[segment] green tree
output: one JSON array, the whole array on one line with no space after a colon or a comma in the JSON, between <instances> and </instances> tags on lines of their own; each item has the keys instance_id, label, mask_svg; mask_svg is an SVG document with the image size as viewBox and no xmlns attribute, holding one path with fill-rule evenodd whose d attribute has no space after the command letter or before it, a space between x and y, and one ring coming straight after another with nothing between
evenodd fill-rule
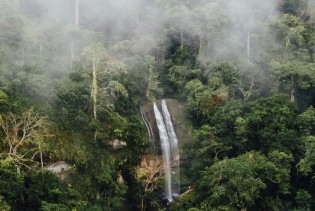
<instances>
[{"instance_id":1,"label":"green tree","mask_svg":"<svg viewBox=\"0 0 315 211\"><path fill-rule=\"evenodd\" d=\"M280 88L282 87L285 91L289 91L290 93L291 102L295 102L296 100L296 96L300 90L306 90L314 87L315 83L315 73L314 75L315 66L312 64L297 62L292 61L294 62L289 62L285 64L274 64L275 74L278 78L278 80L280 84Z\"/></svg>"},{"instance_id":2,"label":"green tree","mask_svg":"<svg viewBox=\"0 0 315 211\"><path fill-rule=\"evenodd\" d=\"M275 151L271 152L267 157L258 152L251 151L234 158L226 158L213 164L211 167L207 167L203 172L200 182L200 191L203 192L202 197L204 197L202 204L202 209L210 209L213 207L224 211L222 205L225 204L232 207L228 209L238 208L242 210L246 210L250 207L255 205L258 200L263 197L263 190L271 188L268 185L270 181L279 187L278 194L289 194L288 189L290 186L290 163L292 160L292 156L281 152Z\"/></svg>"},{"instance_id":3,"label":"green tree","mask_svg":"<svg viewBox=\"0 0 315 211\"><path fill-rule=\"evenodd\" d=\"M302 11L306 9L307 7L307 1L305 0L286 0L282 2L282 9L284 13L289 13L295 15L302 15Z\"/></svg>"},{"instance_id":4,"label":"green tree","mask_svg":"<svg viewBox=\"0 0 315 211\"><path fill-rule=\"evenodd\" d=\"M205 167L210 165L227 154L232 147L227 145L221 140L216 136L215 128L211 127L207 125L204 125L199 128L193 131L193 139L185 151L187 152L183 153L188 157L188 161L183 164L184 168L190 169L184 172L191 181L192 182L200 177L200 173Z\"/></svg>"},{"instance_id":5,"label":"green tree","mask_svg":"<svg viewBox=\"0 0 315 211\"><path fill-rule=\"evenodd\" d=\"M307 109L297 117L297 124L303 136L305 136L314 135L315 127L315 109L311 106Z\"/></svg>"},{"instance_id":6,"label":"green tree","mask_svg":"<svg viewBox=\"0 0 315 211\"><path fill-rule=\"evenodd\" d=\"M279 51L279 55L281 56L278 60L284 63L288 62L290 60L295 60L297 59L303 61L309 61L310 56L305 48L305 39L304 35L305 31L305 25L302 19L293 15L288 14L284 14L279 21L272 24L272 28L273 28L272 32L275 33L276 40L281 44Z\"/></svg>"},{"instance_id":7,"label":"green tree","mask_svg":"<svg viewBox=\"0 0 315 211\"><path fill-rule=\"evenodd\" d=\"M85 49L82 55L85 61L84 68L86 72L85 76L87 76L90 80L90 94L92 105L93 116L96 123L97 119L97 113L100 109L108 113L111 113L113 109L110 108L113 107L112 99L116 99L119 95L127 97L128 95L126 88L122 84L116 80L113 80L113 76L117 75L123 71L124 64L119 61L112 58L110 56L107 52L104 45L100 43L97 43L91 46L90 46ZM98 130L96 128L94 135L94 139L96 142Z\"/></svg>"},{"instance_id":8,"label":"green tree","mask_svg":"<svg viewBox=\"0 0 315 211\"><path fill-rule=\"evenodd\" d=\"M308 191L304 190L298 190L297 195L296 193L295 201L297 205L295 210L310 211L311 209L312 197Z\"/></svg>"},{"instance_id":9,"label":"green tree","mask_svg":"<svg viewBox=\"0 0 315 211\"><path fill-rule=\"evenodd\" d=\"M313 171L313 167L315 164L314 156L315 150L315 137L313 136L308 136L304 141L306 149L306 151L304 157L298 162L297 167L299 171L306 175L311 173L315 171Z\"/></svg>"},{"instance_id":10,"label":"green tree","mask_svg":"<svg viewBox=\"0 0 315 211\"><path fill-rule=\"evenodd\" d=\"M0 113L6 113L8 110L9 106L8 97L6 93L1 90L0 91Z\"/></svg>"},{"instance_id":11,"label":"green tree","mask_svg":"<svg viewBox=\"0 0 315 211\"><path fill-rule=\"evenodd\" d=\"M4 199L3 196L0 196L0 209L4 211L9 211L12 209L10 207Z\"/></svg>"},{"instance_id":12,"label":"green tree","mask_svg":"<svg viewBox=\"0 0 315 211\"><path fill-rule=\"evenodd\" d=\"M260 151L265 152L274 150L278 150L286 152L290 152L292 150L298 149L300 144L297 132L295 130L295 121L296 111L292 103L284 96L280 95L276 95L268 98L263 98L253 103L250 107L250 112L247 113L246 118L250 132L248 138L249 144L255 147L259 147Z\"/></svg>"},{"instance_id":13,"label":"green tree","mask_svg":"<svg viewBox=\"0 0 315 211\"><path fill-rule=\"evenodd\" d=\"M267 162L265 157L255 152L250 152L236 158L226 159L217 162L203 172L201 183L203 189L208 196L202 204L202 209L211 209L211 207L218 207L219 210L222 204L228 204L233 207L237 207L243 211L247 210L248 207L255 204L255 200L261 197L260 191L267 188L267 187L258 173L259 165L263 162Z\"/></svg>"}]
</instances>

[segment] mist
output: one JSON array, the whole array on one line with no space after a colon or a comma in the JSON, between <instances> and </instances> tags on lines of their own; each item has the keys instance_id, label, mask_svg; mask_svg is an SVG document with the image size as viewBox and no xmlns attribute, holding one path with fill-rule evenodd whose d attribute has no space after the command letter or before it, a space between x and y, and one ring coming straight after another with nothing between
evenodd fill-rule
<instances>
[{"instance_id":1,"label":"mist","mask_svg":"<svg viewBox=\"0 0 315 211\"><path fill-rule=\"evenodd\" d=\"M164 57L171 47L171 38L184 47L197 49L198 58L199 62L226 61L238 61L242 60L255 61L261 59L264 51L273 48L273 38L269 31L270 21L278 15L279 1L269 0L262 1L256 0L200 0L196 1L160 0L118 0L114 1L106 0L81 0L79 10L79 31L75 26L75 0L70 0L22 0L13 2L20 5L20 9L26 17L41 26L37 29L36 25L27 25L31 22L25 21L23 28L27 32L15 54L25 62L32 63L41 56L46 55L48 59L42 64L36 66L37 72L43 72L57 81L71 72L80 61L84 48L96 42L102 42L112 56L126 63L131 68L145 57L152 56L147 61L153 62L158 60L157 56ZM46 85L33 90L31 80L29 86L35 96L43 96L47 98L54 93L54 85ZM12 78L16 77L9 72Z\"/></svg>"},{"instance_id":2,"label":"mist","mask_svg":"<svg viewBox=\"0 0 315 211\"><path fill-rule=\"evenodd\" d=\"M310 186L315 163L310 163L315 134L315 31L315 0L0 0L0 156L0 170L9 173L8 181L0 175L0 182L9 187L14 187L12 191L0 190L0 210L20 210L24 208L30 210L163 210L217 210L315 210L314 188ZM166 132L170 142L176 140L175 131L181 140L161 145L172 146L179 144L180 149L171 152L164 171L158 140ZM55 177L46 173L44 169L65 161L74 168L70 172L63 171ZM158 136L154 114L153 103L164 114L161 120L169 125ZM170 178L176 177L176 190L172 191L172 180L168 179L167 199L162 192L162 178L165 174ZM149 146L148 142L153 136L155 140L154 146ZM275 172L272 178L268 178L268 172ZM180 164L181 181L177 174ZM290 176L306 180L292 180ZM261 161L268 164L260 166ZM258 162L252 162L255 157Z\"/></svg>"},{"instance_id":3,"label":"mist","mask_svg":"<svg viewBox=\"0 0 315 211\"><path fill-rule=\"evenodd\" d=\"M207 42L201 44L203 57L213 60L218 59L233 59L238 57L237 54L248 54L248 33L250 37L250 47L253 57L255 56L255 48L262 48L258 44L269 33L260 34L262 28L268 28L269 21L278 14L279 1L269 0L264 1L254 0L226 0L220 1L212 0L206 1L202 0L196 1L168 1L158 0L154 1L138 0L119 0L115 1L105 0L80 0L80 22L81 28L87 29L103 33L102 38L112 45L128 40L129 41L141 39L151 40L153 42L150 47L154 48L157 44L153 40L165 40L167 30L174 29L178 31L182 30L188 37L199 36L204 38ZM60 0L50 1L49 5L46 0L24 1L23 5L35 15L42 17L48 17L57 22L65 24L74 24L74 1L64 1ZM145 46L135 46L140 49L148 49L146 46L151 45L146 41L144 42L136 42L136 45L145 45Z\"/></svg>"}]
</instances>

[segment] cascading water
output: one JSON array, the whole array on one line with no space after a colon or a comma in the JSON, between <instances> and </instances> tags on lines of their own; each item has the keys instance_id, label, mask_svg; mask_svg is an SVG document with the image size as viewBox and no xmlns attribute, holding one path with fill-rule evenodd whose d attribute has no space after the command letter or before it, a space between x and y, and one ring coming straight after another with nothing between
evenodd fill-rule
<instances>
[{"instance_id":1,"label":"cascading water","mask_svg":"<svg viewBox=\"0 0 315 211\"><path fill-rule=\"evenodd\" d=\"M149 138L149 140L150 144L154 144L154 134L151 126L147 118L143 107L141 106L140 105L140 110L141 116L143 120L143 122L144 122L148 132Z\"/></svg>"},{"instance_id":2,"label":"cascading water","mask_svg":"<svg viewBox=\"0 0 315 211\"><path fill-rule=\"evenodd\" d=\"M164 121L162 116L155 102L154 103L154 111L160 138L161 144L162 153L164 164L164 170L166 183L165 188L165 194L169 201L172 201L171 179L171 163L170 146L169 139Z\"/></svg>"},{"instance_id":3,"label":"cascading water","mask_svg":"<svg viewBox=\"0 0 315 211\"><path fill-rule=\"evenodd\" d=\"M162 100L161 103L162 107L162 111L169 139L170 145L171 156L172 166L172 194L174 197L178 197L173 195L178 195L180 190L179 191L180 187L179 168L179 161L180 157L178 145L178 141L171 118L170 112L169 111L165 100Z\"/></svg>"},{"instance_id":4,"label":"cascading water","mask_svg":"<svg viewBox=\"0 0 315 211\"><path fill-rule=\"evenodd\" d=\"M162 115L157 106L154 102L154 112L160 137L162 153L164 163L165 181L166 179L165 190L166 197L170 203L173 199L178 197L179 191L179 159L178 140L172 123L171 116L166 104L165 100L161 100L162 110Z\"/></svg>"}]
</instances>

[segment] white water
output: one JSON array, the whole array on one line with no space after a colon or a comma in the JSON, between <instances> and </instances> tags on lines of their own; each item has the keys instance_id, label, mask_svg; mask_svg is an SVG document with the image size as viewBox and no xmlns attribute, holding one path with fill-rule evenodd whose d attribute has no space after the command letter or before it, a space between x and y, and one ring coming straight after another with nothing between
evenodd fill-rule
<instances>
[{"instance_id":1,"label":"white water","mask_svg":"<svg viewBox=\"0 0 315 211\"><path fill-rule=\"evenodd\" d=\"M157 106L154 102L154 111L160 138L161 144L162 154L164 163L165 181L166 179L165 190L166 197L169 201L173 201L173 196L178 196L179 192L179 157L178 140L175 132L170 113L167 107L165 100L161 100L162 111L162 115Z\"/></svg>"},{"instance_id":2,"label":"white water","mask_svg":"<svg viewBox=\"0 0 315 211\"><path fill-rule=\"evenodd\" d=\"M162 153L164 164L164 170L166 183L165 188L165 194L169 201L173 201L172 196L171 177L171 171L170 146L169 139L164 121L162 115L159 110L155 102L154 103L154 111L159 133L161 144Z\"/></svg>"},{"instance_id":3,"label":"white water","mask_svg":"<svg viewBox=\"0 0 315 211\"><path fill-rule=\"evenodd\" d=\"M142 106L140 106L141 118L142 116L143 122L144 122L148 132L149 138L150 145L151 143L153 146L154 142L154 134L151 126L147 118L144 110Z\"/></svg>"},{"instance_id":4,"label":"white water","mask_svg":"<svg viewBox=\"0 0 315 211\"><path fill-rule=\"evenodd\" d=\"M162 100L161 103L162 107L162 111L165 122L168 135L170 144L171 157L172 163L172 193L180 194L179 193L179 188L180 184L179 175L179 160L180 158L178 146L178 141L171 118L170 112L169 111L165 100Z\"/></svg>"}]
</instances>

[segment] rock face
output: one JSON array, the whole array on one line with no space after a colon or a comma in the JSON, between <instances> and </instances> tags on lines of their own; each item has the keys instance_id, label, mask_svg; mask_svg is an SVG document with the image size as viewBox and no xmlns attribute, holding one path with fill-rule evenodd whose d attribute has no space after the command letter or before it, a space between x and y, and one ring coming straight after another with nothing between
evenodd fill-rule
<instances>
[{"instance_id":1,"label":"rock face","mask_svg":"<svg viewBox=\"0 0 315 211\"><path fill-rule=\"evenodd\" d=\"M165 197L167 203L178 200L180 192L180 178L179 174L180 154L180 149L183 145L191 140L191 129L187 123L183 105L182 105L176 100L168 99L155 102L148 102L140 107L141 115L148 132L148 141L151 147L145 156L142 157L141 164L137 169L137 175L143 186L146 192L152 192L157 186L157 181L163 177L165 180Z\"/></svg>"},{"instance_id":2,"label":"rock face","mask_svg":"<svg viewBox=\"0 0 315 211\"><path fill-rule=\"evenodd\" d=\"M47 171L48 170L56 174L58 174L64 171L66 171L74 167L72 166L74 165L69 164L64 161L59 161L55 163L50 165L50 166L47 167Z\"/></svg>"},{"instance_id":3,"label":"rock face","mask_svg":"<svg viewBox=\"0 0 315 211\"><path fill-rule=\"evenodd\" d=\"M178 138L180 143L180 147L191 140L191 129L189 125L187 123L183 105L176 100L172 99L166 99L166 103L171 114L171 116L175 129ZM152 102L148 102L142 107L143 111L144 116L145 115L147 123L149 123L152 129L151 136L148 135L148 140L150 136L150 138L154 140L150 142L154 144L155 148L159 149L160 147L158 131L153 108L153 104ZM160 104L159 100L156 104Z\"/></svg>"},{"instance_id":4,"label":"rock face","mask_svg":"<svg viewBox=\"0 0 315 211\"><path fill-rule=\"evenodd\" d=\"M127 143L125 141L117 140L119 139L114 139L111 143L111 144L115 150L118 149L122 148L126 146L127 146Z\"/></svg>"},{"instance_id":5,"label":"rock face","mask_svg":"<svg viewBox=\"0 0 315 211\"><path fill-rule=\"evenodd\" d=\"M185 111L185 107L181 103L176 100L172 99L167 99L166 102L171 114L173 123L180 143L180 146L182 146L186 143L190 141L191 141L192 137L192 132L191 134L192 129L191 128L186 120Z\"/></svg>"},{"instance_id":6,"label":"rock face","mask_svg":"<svg viewBox=\"0 0 315 211\"><path fill-rule=\"evenodd\" d=\"M60 180L65 180L67 177L67 171L73 168L75 166L73 165L72 165L64 161L59 161L55 163L48 166L47 169L48 170L54 173L58 176Z\"/></svg>"}]
</instances>

